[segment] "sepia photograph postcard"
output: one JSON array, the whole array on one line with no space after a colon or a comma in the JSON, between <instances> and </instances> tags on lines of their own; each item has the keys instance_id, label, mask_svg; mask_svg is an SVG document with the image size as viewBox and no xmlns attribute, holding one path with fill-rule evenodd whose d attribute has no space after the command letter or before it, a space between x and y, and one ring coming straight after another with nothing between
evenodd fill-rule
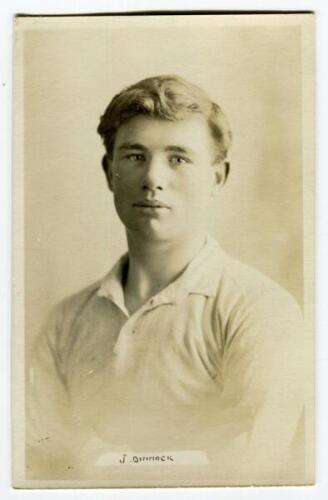
<instances>
[{"instance_id":1,"label":"sepia photograph postcard","mask_svg":"<svg viewBox=\"0 0 328 500\"><path fill-rule=\"evenodd\" d=\"M14 20L14 156L13 223L12 412L12 464L14 488L97 488L231 486L298 486L315 484L314 435L314 13L201 13L53 16L16 16Z\"/></svg>"}]
</instances>

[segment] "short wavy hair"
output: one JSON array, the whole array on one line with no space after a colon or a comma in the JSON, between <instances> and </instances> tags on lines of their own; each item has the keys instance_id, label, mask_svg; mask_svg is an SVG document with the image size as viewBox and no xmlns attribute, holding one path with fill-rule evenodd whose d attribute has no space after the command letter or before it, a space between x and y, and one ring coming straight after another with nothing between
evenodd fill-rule
<instances>
[{"instance_id":1,"label":"short wavy hair","mask_svg":"<svg viewBox=\"0 0 328 500\"><path fill-rule=\"evenodd\" d=\"M216 161L220 162L225 160L231 144L232 136L229 124L220 106L210 100L206 93L199 87L176 75L161 75L144 79L124 89L113 98L101 118L97 131L103 140L108 156L112 159L115 139L119 127L130 119L138 115L144 115L170 121L179 121L193 114L202 114L206 119L211 133L218 150Z\"/></svg>"}]
</instances>

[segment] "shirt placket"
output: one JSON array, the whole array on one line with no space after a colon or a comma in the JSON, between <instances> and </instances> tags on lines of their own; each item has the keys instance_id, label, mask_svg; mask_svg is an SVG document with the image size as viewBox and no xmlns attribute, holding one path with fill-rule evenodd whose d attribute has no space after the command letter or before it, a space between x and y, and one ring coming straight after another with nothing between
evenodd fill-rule
<instances>
[{"instance_id":1,"label":"shirt placket","mask_svg":"<svg viewBox=\"0 0 328 500\"><path fill-rule=\"evenodd\" d=\"M130 365L129 361L132 355L133 357L134 346L136 339L137 334L140 332L141 326L143 323L143 317L147 311L144 306L135 313L128 317L127 321L125 322L120 331L118 337L114 350L116 373L118 374L124 372L128 367Z\"/></svg>"},{"instance_id":2,"label":"shirt placket","mask_svg":"<svg viewBox=\"0 0 328 500\"><path fill-rule=\"evenodd\" d=\"M131 360L131 356L133 356L135 343L140 341L140 335L144 336L147 335L146 328L146 315L151 314L153 310L168 302L166 295L159 295L150 299L137 311L130 316L128 318L120 330L114 350L116 373L123 373L128 366L130 361L134 362L135 358Z\"/></svg>"}]
</instances>

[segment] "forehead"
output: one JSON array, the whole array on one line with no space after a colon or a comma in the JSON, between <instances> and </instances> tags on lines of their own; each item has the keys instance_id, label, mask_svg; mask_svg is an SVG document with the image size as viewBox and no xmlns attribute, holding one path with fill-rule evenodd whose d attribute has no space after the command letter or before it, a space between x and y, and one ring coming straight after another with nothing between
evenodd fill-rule
<instances>
[{"instance_id":1,"label":"forehead","mask_svg":"<svg viewBox=\"0 0 328 500\"><path fill-rule=\"evenodd\" d=\"M118 149L125 144L139 144L149 149L156 148L166 148L172 145L179 146L186 149L199 150L203 151L206 150L212 151L214 145L208 124L204 116L200 115L193 115L177 121L171 121L142 115L138 115L119 127L115 140L114 149Z\"/></svg>"}]
</instances>

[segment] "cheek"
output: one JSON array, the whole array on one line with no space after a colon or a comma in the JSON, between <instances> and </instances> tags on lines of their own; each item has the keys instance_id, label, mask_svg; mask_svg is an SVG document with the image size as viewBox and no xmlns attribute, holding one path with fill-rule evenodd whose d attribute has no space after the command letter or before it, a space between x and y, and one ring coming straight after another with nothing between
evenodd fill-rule
<instances>
[{"instance_id":1,"label":"cheek","mask_svg":"<svg viewBox=\"0 0 328 500\"><path fill-rule=\"evenodd\" d=\"M193 204L199 204L207 201L211 194L212 186L210 176L198 175L193 175L191 176L186 176L180 180L179 185L179 191L184 194L184 198L189 200Z\"/></svg>"},{"instance_id":2,"label":"cheek","mask_svg":"<svg viewBox=\"0 0 328 500\"><path fill-rule=\"evenodd\" d=\"M123 172L122 172L118 174L117 173L113 181L113 189L114 193L118 196L122 196L136 189L137 183L137 179L130 175L127 175Z\"/></svg>"}]
</instances>

